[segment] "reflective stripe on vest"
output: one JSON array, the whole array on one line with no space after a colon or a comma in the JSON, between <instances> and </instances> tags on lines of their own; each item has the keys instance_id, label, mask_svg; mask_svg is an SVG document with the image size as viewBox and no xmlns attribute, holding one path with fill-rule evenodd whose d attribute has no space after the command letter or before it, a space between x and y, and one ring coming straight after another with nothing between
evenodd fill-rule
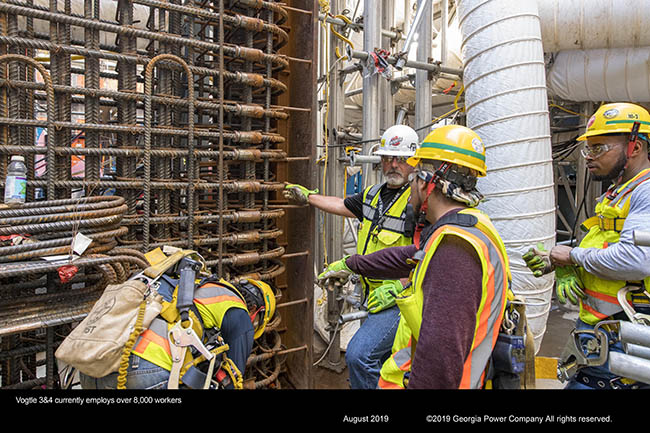
<instances>
[{"instance_id":1,"label":"reflective stripe on vest","mask_svg":"<svg viewBox=\"0 0 650 433\"><path fill-rule=\"evenodd\" d=\"M377 206L379 198L380 200L379 193L383 185L384 184L380 184L371 186L368 190L362 206L362 212L364 220L370 221L371 223L377 221L383 216L381 224L382 229L389 230L403 235L405 227L405 215L404 211L405 207L401 209L397 207L396 209L400 214L392 214L389 209L384 209L383 215L380 215ZM391 207L394 207L399 202L401 197L397 197L397 198ZM410 196L410 188L405 188L407 189L400 194L403 195L406 191Z\"/></svg>"},{"instance_id":2,"label":"reflective stripe on vest","mask_svg":"<svg viewBox=\"0 0 650 433\"><path fill-rule=\"evenodd\" d=\"M404 236L405 216L406 207L410 196L410 187L406 186L398 194L388 208L383 210L383 214L379 216L378 206L381 190L385 183L367 187L363 194L363 219L359 227L357 246L357 254L363 255L372 253L387 247L408 245L412 243L412 238ZM366 291L372 290L382 284L384 280L378 280L360 277ZM379 228L374 223L381 220Z\"/></svg>"},{"instance_id":3,"label":"reflective stripe on vest","mask_svg":"<svg viewBox=\"0 0 650 433\"><path fill-rule=\"evenodd\" d=\"M580 248L604 248L619 241L622 227L629 212L631 194L636 187L650 179L650 169L646 169L624 184L617 189L617 194L611 202L604 193L599 199L595 209L597 215L582 223L588 227L589 231L580 244ZM579 273L586 290L587 298L580 301L580 320L592 325L622 311L616 297L618 290L627 285L629 281L605 280L589 273L580 266ZM595 224L597 220L614 223Z\"/></svg>"},{"instance_id":4,"label":"reflective stripe on vest","mask_svg":"<svg viewBox=\"0 0 650 433\"><path fill-rule=\"evenodd\" d=\"M194 329L200 339L204 337L202 327L208 328L221 328L223 319L227 311L231 308L240 308L246 310L245 302L231 290L223 285L210 282L195 290L194 303L200 315L201 323L194 323ZM168 331L172 324L159 315L152 322L148 329L144 331L136 341L132 352L152 363L167 370L171 370L172 364L171 354L168 337Z\"/></svg>"},{"instance_id":5,"label":"reflective stripe on vest","mask_svg":"<svg viewBox=\"0 0 650 433\"><path fill-rule=\"evenodd\" d=\"M412 355L411 344L412 340L410 336L406 337L407 344L397 344L400 339L396 334L396 342L393 347L395 351L385 362L380 371L380 375L377 388L382 389L403 389L406 387L405 378L406 374L411 370ZM403 337L406 332L408 335L408 327L401 326L401 321L398 330L398 336L401 331ZM398 349L395 346L405 346Z\"/></svg>"},{"instance_id":6,"label":"reflective stripe on vest","mask_svg":"<svg viewBox=\"0 0 650 433\"><path fill-rule=\"evenodd\" d=\"M427 242L424 259L418 263L413 279L413 292L409 300L414 302L398 302L402 315L393 347L393 355L382 366L379 388L403 388L405 372L402 367L406 365L404 361L407 355L410 361L411 344L405 345L405 337L411 335L417 340L422 319L422 300L423 296L422 285L429 263L444 236L452 235L461 237L473 246L480 259L483 273L481 301L477 312L474 336L468 357L465 361L459 388L479 388L483 386L485 370L497 339L505 308L510 281L510 272L506 252L500 237L486 215L475 209L467 209L460 212L476 215L479 221L474 227L464 227L448 224L437 229ZM405 305L418 311L405 311ZM401 339L401 347L397 344Z\"/></svg>"}]
</instances>

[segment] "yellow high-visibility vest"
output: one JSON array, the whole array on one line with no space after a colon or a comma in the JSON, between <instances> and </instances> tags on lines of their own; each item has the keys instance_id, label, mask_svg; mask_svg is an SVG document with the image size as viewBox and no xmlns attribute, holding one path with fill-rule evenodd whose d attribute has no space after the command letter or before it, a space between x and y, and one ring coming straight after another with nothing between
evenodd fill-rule
<instances>
[{"instance_id":1,"label":"yellow high-visibility vest","mask_svg":"<svg viewBox=\"0 0 650 433\"><path fill-rule=\"evenodd\" d=\"M589 231L580 244L580 248L594 248L603 249L619 241L622 228L629 211L631 192L642 183L650 180L650 169L646 169L624 184L617 188L615 198L609 199L606 193L599 198L595 208L596 215L586 220L581 226ZM617 299L618 291L630 283L640 283L618 280L605 280L589 273L583 267L578 267L578 272L584 286L587 299L580 301L579 318L586 323L592 325L622 311ZM646 288L650 288L650 276L644 280Z\"/></svg>"},{"instance_id":2,"label":"yellow high-visibility vest","mask_svg":"<svg viewBox=\"0 0 650 433\"><path fill-rule=\"evenodd\" d=\"M392 203L382 205L386 207L381 213L379 208L380 190L384 184L376 184L365 189L363 195L363 219L359 227L357 245L357 254L364 255L389 247L410 245L413 238L405 236L405 219L406 209L410 196L410 186L406 185L398 192ZM368 292L382 284L383 280L361 277L364 289Z\"/></svg>"},{"instance_id":3,"label":"yellow high-visibility vest","mask_svg":"<svg viewBox=\"0 0 650 433\"><path fill-rule=\"evenodd\" d=\"M468 208L458 213L476 216L476 223L471 227L447 223L438 228L429 238L424 248L424 257L416 266L412 279L413 284L399 295L397 302L401 313L401 317L394 343L391 356L382 366L378 387L384 389L404 389L407 385L407 378L415 351L422 321L423 295L422 284L429 264L438 246L445 236L457 236L465 240L474 248L480 259L483 273L481 303L476 315L476 322L472 344L468 357L465 361L459 388L481 388L485 380L485 372L499 333L506 305L511 278L508 258L503 242L488 217L478 209Z\"/></svg>"}]
</instances>

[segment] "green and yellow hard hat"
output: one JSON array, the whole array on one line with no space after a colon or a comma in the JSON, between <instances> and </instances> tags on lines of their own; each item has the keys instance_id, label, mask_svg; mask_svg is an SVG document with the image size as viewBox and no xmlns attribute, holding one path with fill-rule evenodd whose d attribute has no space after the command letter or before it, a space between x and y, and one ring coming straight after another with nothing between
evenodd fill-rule
<instances>
[{"instance_id":1,"label":"green and yellow hard hat","mask_svg":"<svg viewBox=\"0 0 650 433\"><path fill-rule=\"evenodd\" d=\"M587 124L587 131L576 140L583 141L590 137L608 134L621 134L630 133L635 122L639 122L639 133L647 134L650 133L650 113L644 108L638 105L630 103L610 103L600 106L596 112L592 115Z\"/></svg>"},{"instance_id":2,"label":"green and yellow hard hat","mask_svg":"<svg viewBox=\"0 0 650 433\"><path fill-rule=\"evenodd\" d=\"M416 151L413 157L408 159L407 163L414 167L419 163L421 159L444 161L475 170L480 178L486 176L485 147L481 138L471 129L461 125L448 125L437 128L427 135L420 146Z\"/></svg>"}]
</instances>

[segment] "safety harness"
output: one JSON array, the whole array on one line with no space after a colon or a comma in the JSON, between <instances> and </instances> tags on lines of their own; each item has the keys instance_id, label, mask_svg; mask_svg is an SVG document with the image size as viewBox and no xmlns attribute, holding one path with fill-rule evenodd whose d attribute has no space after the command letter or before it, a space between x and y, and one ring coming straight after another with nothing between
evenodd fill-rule
<instances>
[{"instance_id":1,"label":"safety harness","mask_svg":"<svg viewBox=\"0 0 650 433\"><path fill-rule=\"evenodd\" d=\"M211 277L199 277L203 266L202 262L192 258L194 251L176 251L170 257L162 258L157 252L147 257L155 264L132 278L144 280L151 290L155 290L172 304L161 312L159 319L172 324L167 333L172 362L168 384L168 389L178 389L181 382L188 387L196 389L207 389L213 387L212 381L217 359L220 354L222 361L216 376L217 381L225 385L228 378L236 389L241 389L243 385L242 375L232 360L227 357L225 352L230 348L224 341L218 329L205 327L200 314L193 302L196 287L201 287L211 282L222 285L222 281ZM122 353L117 382L117 389L125 389L128 364L136 340L145 330L142 323L145 302L143 300L135 326ZM226 287L235 293L245 303L245 299L233 286ZM207 372L200 369L199 365L208 360ZM200 326L201 339L195 330L195 323ZM172 278L178 274L178 279Z\"/></svg>"}]
</instances>

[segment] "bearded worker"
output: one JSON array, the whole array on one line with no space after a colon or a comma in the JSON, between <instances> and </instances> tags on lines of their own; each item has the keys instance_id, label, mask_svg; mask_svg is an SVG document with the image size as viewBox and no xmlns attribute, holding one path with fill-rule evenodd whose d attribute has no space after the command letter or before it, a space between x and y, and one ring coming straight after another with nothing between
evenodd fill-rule
<instances>
[{"instance_id":1,"label":"bearded worker","mask_svg":"<svg viewBox=\"0 0 650 433\"><path fill-rule=\"evenodd\" d=\"M373 154L381 156L381 166L384 182L367 187L364 191L346 198L321 195L300 185L292 184L286 186L285 195L292 202L311 205L325 212L349 218L356 218L360 221L356 250L359 255L369 254L387 247L412 244L411 234L405 232L406 211L410 193L408 177L414 169L405 161L414 154L418 144L418 135L413 129L405 125L394 125L386 130L382 136L380 146ZM348 344L345 357L349 373L350 388L355 389L375 389L382 363L388 358L400 317L393 293L402 290L402 283L398 280L371 279L361 276L361 282L366 299L368 316Z\"/></svg>"}]
</instances>

